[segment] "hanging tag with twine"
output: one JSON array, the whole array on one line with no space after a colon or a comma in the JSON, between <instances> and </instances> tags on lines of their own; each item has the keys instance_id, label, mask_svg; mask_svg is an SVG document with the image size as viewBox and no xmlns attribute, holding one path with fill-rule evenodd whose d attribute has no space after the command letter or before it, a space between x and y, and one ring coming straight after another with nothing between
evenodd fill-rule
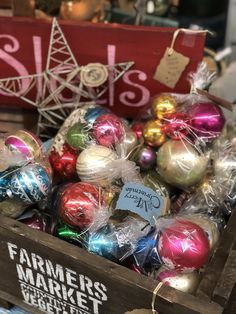
<instances>
[{"instance_id":1,"label":"hanging tag with twine","mask_svg":"<svg viewBox=\"0 0 236 314\"><path fill-rule=\"evenodd\" d=\"M190 61L190 58L174 50L174 46L177 38L180 32L195 34L198 33L204 33L209 32L205 30L203 31L196 31L185 29L179 29L174 32L174 33L172 41L171 46L167 48L163 57L160 62L160 63L157 67L154 75L153 78L166 86L172 89L175 88L175 87L179 80L182 74L186 68Z\"/></svg>"}]
</instances>

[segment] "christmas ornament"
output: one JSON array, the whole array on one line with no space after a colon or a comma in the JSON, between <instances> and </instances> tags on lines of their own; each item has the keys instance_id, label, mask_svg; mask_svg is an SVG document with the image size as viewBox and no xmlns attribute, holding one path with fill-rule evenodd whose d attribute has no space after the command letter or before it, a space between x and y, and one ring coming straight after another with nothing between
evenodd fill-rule
<instances>
[{"instance_id":1,"label":"christmas ornament","mask_svg":"<svg viewBox=\"0 0 236 314\"><path fill-rule=\"evenodd\" d=\"M143 133L144 123L140 122L137 122L133 124L131 128L136 135L136 136L139 140L141 138Z\"/></svg>"},{"instance_id":2,"label":"christmas ornament","mask_svg":"<svg viewBox=\"0 0 236 314\"><path fill-rule=\"evenodd\" d=\"M138 144L138 140L135 133L131 130L129 130L125 132L123 140L116 146L116 150L118 155L122 157L126 157L127 156L133 152L135 152L135 148L136 148Z\"/></svg>"},{"instance_id":3,"label":"christmas ornament","mask_svg":"<svg viewBox=\"0 0 236 314\"><path fill-rule=\"evenodd\" d=\"M179 270L185 272L193 271L193 270L201 268L207 261L209 256L210 249L209 245L209 241L207 235L201 227L194 223L190 221L186 220L177 220L177 219L168 226L162 230L159 240L158 246L158 250L160 255L163 262L168 268L173 269Z\"/></svg>"},{"instance_id":4,"label":"christmas ornament","mask_svg":"<svg viewBox=\"0 0 236 314\"><path fill-rule=\"evenodd\" d=\"M92 126L96 119L100 116L104 114L105 114L109 113L109 109L100 106L96 106L93 108L89 108L86 113L84 117L84 119L90 127L91 126Z\"/></svg>"},{"instance_id":5,"label":"christmas ornament","mask_svg":"<svg viewBox=\"0 0 236 314\"><path fill-rule=\"evenodd\" d=\"M175 193L175 189L167 184L168 183L165 183L157 172L153 170L154 171L150 171L143 176L143 184L148 187L152 189L157 192L166 197L170 197L174 195Z\"/></svg>"},{"instance_id":6,"label":"christmas ornament","mask_svg":"<svg viewBox=\"0 0 236 314\"><path fill-rule=\"evenodd\" d=\"M7 197L8 199L7 190L11 184L11 178L14 172L14 170L10 171L6 170L6 171L0 173L0 202L4 201Z\"/></svg>"},{"instance_id":7,"label":"christmas ornament","mask_svg":"<svg viewBox=\"0 0 236 314\"><path fill-rule=\"evenodd\" d=\"M14 218L14 219L18 217L22 214L26 207L26 204L19 200L13 199L7 199L1 202L0 203L0 214L7 217Z\"/></svg>"},{"instance_id":8,"label":"christmas ornament","mask_svg":"<svg viewBox=\"0 0 236 314\"><path fill-rule=\"evenodd\" d=\"M55 228L55 223L54 219L50 216L45 214L42 214L38 212L36 212L33 216L28 218L22 219L20 221L29 227L33 229L37 230L51 234L54 234Z\"/></svg>"},{"instance_id":9,"label":"christmas ornament","mask_svg":"<svg viewBox=\"0 0 236 314\"><path fill-rule=\"evenodd\" d=\"M64 189L59 204L59 216L63 222L71 226L80 228L81 229L88 229L92 222L96 212L100 209L100 205L103 204L102 196L97 187L89 183L79 182L70 185Z\"/></svg>"},{"instance_id":10,"label":"christmas ornament","mask_svg":"<svg viewBox=\"0 0 236 314\"><path fill-rule=\"evenodd\" d=\"M66 142L73 148L78 150L82 150L86 148L87 147L90 140L90 134L89 127L85 124L79 123L77 123L69 129L66 136Z\"/></svg>"},{"instance_id":11,"label":"christmas ornament","mask_svg":"<svg viewBox=\"0 0 236 314\"><path fill-rule=\"evenodd\" d=\"M71 179L75 177L77 175L76 170L76 163L78 156L78 152L75 150L71 148L66 144L63 145L63 150L62 155L58 153L55 148L50 152L49 159L51 165L54 171L55 175L56 175L60 178L65 179Z\"/></svg>"},{"instance_id":12,"label":"christmas ornament","mask_svg":"<svg viewBox=\"0 0 236 314\"><path fill-rule=\"evenodd\" d=\"M166 138L164 134L162 132L162 123L158 120L151 120L145 123L143 130L143 136L145 140L146 143L151 146L158 147L162 145L166 140Z\"/></svg>"},{"instance_id":13,"label":"christmas ornament","mask_svg":"<svg viewBox=\"0 0 236 314\"><path fill-rule=\"evenodd\" d=\"M111 173L110 164L115 161L118 157L114 151L109 148L99 145L94 145L81 152L77 160L76 168L79 176L82 181L89 182L100 186L104 186L108 185L111 181Z\"/></svg>"},{"instance_id":14,"label":"christmas ornament","mask_svg":"<svg viewBox=\"0 0 236 314\"><path fill-rule=\"evenodd\" d=\"M208 164L209 158L203 154L199 154L197 150L187 142L182 140L180 141L168 140L160 149L157 154L157 169L159 173L164 180L170 184L177 187L184 188L189 187L198 183L205 175Z\"/></svg>"},{"instance_id":15,"label":"christmas ornament","mask_svg":"<svg viewBox=\"0 0 236 314\"><path fill-rule=\"evenodd\" d=\"M223 129L225 122L225 118L221 108L212 103L206 102L203 103L198 103L194 104L191 108L191 124L193 132L198 136L202 138L208 138L208 139L217 137L221 132Z\"/></svg>"},{"instance_id":16,"label":"christmas ornament","mask_svg":"<svg viewBox=\"0 0 236 314\"><path fill-rule=\"evenodd\" d=\"M161 281L166 285L170 286L178 290L182 291L186 293L193 294L196 290L198 286L200 281L200 277L199 272L195 271L188 273L181 273L174 270L170 270L168 269L164 266L162 266L157 272L155 275L157 280Z\"/></svg>"},{"instance_id":17,"label":"christmas ornament","mask_svg":"<svg viewBox=\"0 0 236 314\"><path fill-rule=\"evenodd\" d=\"M119 247L115 232L114 231L112 226L108 224L90 235L88 241L88 251L97 255L98 255L115 262L118 262L117 256L118 256Z\"/></svg>"},{"instance_id":18,"label":"christmas ornament","mask_svg":"<svg viewBox=\"0 0 236 314\"><path fill-rule=\"evenodd\" d=\"M0 139L0 173L3 172L8 169L11 165L12 153L5 144L5 141L2 139Z\"/></svg>"},{"instance_id":19,"label":"christmas ornament","mask_svg":"<svg viewBox=\"0 0 236 314\"><path fill-rule=\"evenodd\" d=\"M171 114L176 112L177 103L174 97L168 94L162 94L153 98L151 105L152 111L154 118L160 119L161 120L165 118L167 116L165 115Z\"/></svg>"},{"instance_id":20,"label":"christmas ornament","mask_svg":"<svg viewBox=\"0 0 236 314\"><path fill-rule=\"evenodd\" d=\"M228 154L225 156L217 156L214 158L213 165L214 173L216 177L221 178L225 177L226 178L228 177L229 179L233 175L236 169L236 154L234 153L232 154Z\"/></svg>"},{"instance_id":21,"label":"christmas ornament","mask_svg":"<svg viewBox=\"0 0 236 314\"><path fill-rule=\"evenodd\" d=\"M78 230L73 230L72 228L65 224L62 224L57 228L56 235L59 238L63 240L80 246L84 244L85 245L86 234L84 232L76 231Z\"/></svg>"},{"instance_id":22,"label":"christmas ornament","mask_svg":"<svg viewBox=\"0 0 236 314\"><path fill-rule=\"evenodd\" d=\"M109 86L119 80L123 75L135 62L127 62L111 65L113 66L98 64L89 64L85 66L80 66L77 61L67 41L65 36L56 19L53 20L47 59L46 65L46 69L41 73L20 77L6 78L0 80L0 89L11 95L16 96L27 103L36 107L39 113L39 119L37 125L37 133L46 138L51 137L51 129L55 130L59 129L61 124L75 108L89 102L93 103L103 96L108 90ZM65 90L69 90L73 93L71 102L64 103L61 96ZM39 98L37 93L31 93L39 83L39 78L42 93ZM26 79L29 83L23 94L21 89L25 84ZM109 75L109 84L104 79L105 74ZM78 77L83 78L87 80L78 80ZM53 81L56 84L48 84ZM96 82L96 87L93 86ZM93 85L91 88L91 82Z\"/></svg>"},{"instance_id":23,"label":"christmas ornament","mask_svg":"<svg viewBox=\"0 0 236 314\"><path fill-rule=\"evenodd\" d=\"M23 202L31 204L32 203L38 202L42 200L46 197L50 190L51 184L51 178L45 168L39 164L31 164L17 170L14 174L11 179L10 185L10 189L7 191L10 196L21 199Z\"/></svg>"},{"instance_id":24,"label":"christmas ornament","mask_svg":"<svg viewBox=\"0 0 236 314\"><path fill-rule=\"evenodd\" d=\"M23 130L19 130L14 134L8 136L5 141L5 144L14 151L16 151L20 153L28 160L32 161L36 160L42 156L42 144L39 138L38 138L32 133L28 131Z\"/></svg>"},{"instance_id":25,"label":"christmas ornament","mask_svg":"<svg viewBox=\"0 0 236 314\"><path fill-rule=\"evenodd\" d=\"M118 142L121 142L124 137L124 126L123 126L121 121L119 118L112 114L104 114L98 117L93 125L93 136L96 140L99 145L102 145L107 147L111 147Z\"/></svg>"},{"instance_id":26,"label":"christmas ornament","mask_svg":"<svg viewBox=\"0 0 236 314\"><path fill-rule=\"evenodd\" d=\"M156 162L156 153L152 147L147 146L142 148L141 148L137 155L136 162L140 169L144 171L147 170L151 169L155 166Z\"/></svg>"},{"instance_id":27,"label":"christmas ornament","mask_svg":"<svg viewBox=\"0 0 236 314\"><path fill-rule=\"evenodd\" d=\"M186 137L190 130L190 126L189 125L190 121L190 117L187 115L183 113L172 113L174 114L169 114L165 116L164 120L165 122L162 129L162 132L171 138L175 140L178 140L182 138Z\"/></svg>"},{"instance_id":28,"label":"christmas ornament","mask_svg":"<svg viewBox=\"0 0 236 314\"><path fill-rule=\"evenodd\" d=\"M219 240L220 234L216 223L209 218L209 217L201 215L202 214L194 214L190 215L187 215L186 219L187 219L198 225L207 233L209 241L210 248L211 252L215 249L217 244Z\"/></svg>"}]
</instances>

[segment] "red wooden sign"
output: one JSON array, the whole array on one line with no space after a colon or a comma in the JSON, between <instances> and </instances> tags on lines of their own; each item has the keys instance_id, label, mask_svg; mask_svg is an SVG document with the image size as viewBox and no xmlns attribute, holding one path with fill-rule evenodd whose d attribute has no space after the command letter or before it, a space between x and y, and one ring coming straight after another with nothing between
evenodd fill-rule
<instances>
[{"instance_id":1,"label":"red wooden sign","mask_svg":"<svg viewBox=\"0 0 236 314\"><path fill-rule=\"evenodd\" d=\"M98 62L111 65L115 63L131 61L135 62L134 66L127 71L114 85L110 85L107 94L100 99L100 103L109 107L118 114L128 117L134 117L141 113L152 96L161 92L179 92L183 93L189 91L189 84L187 79L188 73L194 71L202 58L205 40L205 36L201 34L179 34L175 44L175 50L190 58L190 62L183 73L174 90L170 89L152 78L166 49L171 43L175 29L169 28L126 26L125 25L80 23L60 21L60 25L77 60L80 65L85 65L92 62ZM5 78L13 76L23 76L42 72L45 68L50 37L51 23L27 18L7 18L1 17L0 22L0 78ZM5 93L7 92L0 91L0 104L25 106L22 101ZM64 94L64 101L68 101Z\"/></svg>"}]
</instances>

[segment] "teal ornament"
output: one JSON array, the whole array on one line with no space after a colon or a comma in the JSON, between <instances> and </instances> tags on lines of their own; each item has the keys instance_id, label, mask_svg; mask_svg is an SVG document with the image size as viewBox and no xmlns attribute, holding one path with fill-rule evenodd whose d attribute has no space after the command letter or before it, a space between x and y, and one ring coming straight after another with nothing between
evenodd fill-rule
<instances>
[{"instance_id":1,"label":"teal ornament","mask_svg":"<svg viewBox=\"0 0 236 314\"><path fill-rule=\"evenodd\" d=\"M48 194L50 190L51 186L51 178L46 168L38 164L30 164L20 169L15 172L11 179L10 185L10 189L6 192L12 197L20 199L24 202L28 204L32 204L40 201L44 199Z\"/></svg>"}]
</instances>

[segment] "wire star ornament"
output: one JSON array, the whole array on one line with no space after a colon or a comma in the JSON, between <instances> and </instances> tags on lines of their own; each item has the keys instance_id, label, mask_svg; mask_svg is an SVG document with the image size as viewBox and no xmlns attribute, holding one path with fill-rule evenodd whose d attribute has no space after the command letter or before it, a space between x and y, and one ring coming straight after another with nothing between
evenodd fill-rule
<instances>
[{"instance_id":1,"label":"wire star ornament","mask_svg":"<svg viewBox=\"0 0 236 314\"><path fill-rule=\"evenodd\" d=\"M111 66L98 63L93 63L83 66L79 65L73 53L61 28L56 19L53 19L48 52L46 67L42 73L23 76L12 77L0 79L0 89L12 95L20 98L20 99L37 108L39 115L37 129L37 134L44 138L50 138L53 132L55 134L62 124L72 111L86 104L93 104L105 94L109 88L107 83L108 77L111 84L113 84L122 77L127 70L133 66L134 62L130 62L118 63ZM63 101L62 93L69 90L72 94L72 102L67 102ZM36 87L38 91L36 96L32 96Z\"/></svg>"}]
</instances>

